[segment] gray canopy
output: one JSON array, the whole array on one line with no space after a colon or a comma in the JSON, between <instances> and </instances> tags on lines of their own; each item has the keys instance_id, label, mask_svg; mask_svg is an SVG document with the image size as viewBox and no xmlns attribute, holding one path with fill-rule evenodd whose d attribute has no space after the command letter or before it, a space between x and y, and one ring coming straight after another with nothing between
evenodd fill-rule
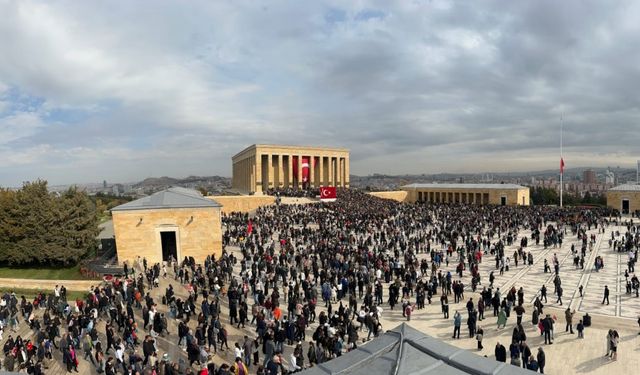
<instances>
[{"instance_id":1,"label":"gray canopy","mask_svg":"<svg viewBox=\"0 0 640 375\"><path fill-rule=\"evenodd\" d=\"M318 365L302 372L305 375L344 374L364 375L383 374L393 375L398 374L452 374L505 375L532 374L527 370L477 355L467 350L458 348L423 333L403 323L401 325L360 347L335 359Z\"/></svg>"}]
</instances>

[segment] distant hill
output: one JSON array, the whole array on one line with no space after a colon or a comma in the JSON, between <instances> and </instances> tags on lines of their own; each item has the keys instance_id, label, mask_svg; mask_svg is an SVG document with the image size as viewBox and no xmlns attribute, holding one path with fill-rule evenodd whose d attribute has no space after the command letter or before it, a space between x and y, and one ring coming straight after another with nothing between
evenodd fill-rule
<instances>
[{"instance_id":1,"label":"distant hill","mask_svg":"<svg viewBox=\"0 0 640 375\"><path fill-rule=\"evenodd\" d=\"M173 186L183 187L193 189L205 190L209 193L214 194L218 194L223 192L231 187L231 178L218 176L189 176L185 178L177 178L165 176L160 177L150 177L143 180L132 185L133 189L141 190L148 194Z\"/></svg>"},{"instance_id":2,"label":"distant hill","mask_svg":"<svg viewBox=\"0 0 640 375\"><path fill-rule=\"evenodd\" d=\"M175 184L179 181L178 179L165 176L161 177L151 177L144 179L144 180L134 184L133 186L137 188L139 187L146 188L151 187L171 185Z\"/></svg>"}]
</instances>

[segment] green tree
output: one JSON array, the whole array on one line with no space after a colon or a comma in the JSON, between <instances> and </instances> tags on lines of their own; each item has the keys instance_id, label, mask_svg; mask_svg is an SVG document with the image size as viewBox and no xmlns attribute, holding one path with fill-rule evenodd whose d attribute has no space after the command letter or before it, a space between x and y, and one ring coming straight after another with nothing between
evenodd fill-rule
<instances>
[{"instance_id":1,"label":"green tree","mask_svg":"<svg viewBox=\"0 0 640 375\"><path fill-rule=\"evenodd\" d=\"M60 252L56 253L56 257L55 261L67 264L74 264L97 246L96 237L99 233L96 209L94 205L84 192L79 192L75 187L66 191L60 198L55 201L55 211L57 215L59 229L63 235L60 243L61 247Z\"/></svg>"},{"instance_id":2,"label":"green tree","mask_svg":"<svg viewBox=\"0 0 640 375\"><path fill-rule=\"evenodd\" d=\"M574 206L579 204L580 202L580 197L579 199L576 195L565 193L563 193L563 205L566 206Z\"/></svg>"},{"instance_id":3,"label":"green tree","mask_svg":"<svg viewBox=\"0 0 640 375\"><path fill-rule=\"evenodd\" d=\"M538 186L532 189L531 194L531 199L534 205L557 205L559 202L559 195L555 190L550 188L546 188Z\"/></svg>"},{"instance_id":4,"label":"green tree","mask_svg":"<svg viewBox=\"0 0 640 375\"><path fill-rule=\"evenodd\" d=\"M46 181L39 180L34 182L25 183L20 190L13 192L6 190L0 191L0 263L15 265L73 265L97 245L95 238L98 233L97 219L95 207L86 194L74 188L70 189L59 196L54 196L48 192Z\"/></svg>"},{"instance_id":5,"label":"green tree","mask_svg":"<svg viewBox=\"0 0 640 375\"><path fill-rule=\"evenodd\" d=\"M208 194L208 193L207 189L203 186L199 186L196 188L202 195L203 196L207 196Z\"/></svg>"}]
</instances>

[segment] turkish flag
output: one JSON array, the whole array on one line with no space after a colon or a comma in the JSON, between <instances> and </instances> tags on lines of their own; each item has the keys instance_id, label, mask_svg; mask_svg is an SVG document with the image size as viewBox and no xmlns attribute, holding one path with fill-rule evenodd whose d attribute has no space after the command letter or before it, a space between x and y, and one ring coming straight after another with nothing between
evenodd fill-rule
<instances>
[{"instance_id":1,"label":"turkish flag","mask_svg":"<svg viewBox=\"0 0 640 375\"><path fill-rule=\"evenodd\" d=\"M563 160L563 158L561 158L560 163L560 173L563 174L565 164Z\"/></svg>"},{"instance_id":2,"label":"turkish flag","mask_svg":"<svg viewBox=\"0 0 640 375\"><path fill-rule=\"evenodd\" d=\"M302 178L302 182L305 183L309 181L310 163L310 158L302 155L301 160Z\"/></svg>"},{"instance_id":3,"label":"turkish flag","mask_svg":"<svg viewBox=\"0 0 640 375\"><path fill-rule=\"evenodd\" d=\"M252 222L250 219L248 222L247 230L247 234L250 235L251 235L253 228Z\"/></svg>"},{"instance_id":4,"label":"turkish flag","mask_svg":"<svg viewBox=\"0 0 640 375\"><path fill-rule=\"evenodd\" d=\"M320 199L323 201L334 201L338 198L337 197L336 187L320 187Z\"/></svg>"}]
</instances>

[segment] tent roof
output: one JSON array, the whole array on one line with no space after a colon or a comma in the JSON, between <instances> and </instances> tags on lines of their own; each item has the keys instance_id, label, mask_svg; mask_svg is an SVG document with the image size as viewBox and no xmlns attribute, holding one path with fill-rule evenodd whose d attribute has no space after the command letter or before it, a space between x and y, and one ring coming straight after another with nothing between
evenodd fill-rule
<instances>
[{"instance_id":1,"label":"tent roof","mask_svg":"<svg viewBox=\"0 0 640 375\"><path fill-rule=\"evenodd\" d=\"M384 374L435 374L456 375L461 374L496 375L507 375L530 374L530 371L491 359L479 356L467 350L458 348L423 333L404 323L394 329L364 345L340 357L318 365L302 373L306 375L340 374L359 375Z\"/></svg>"},{"instance_id":2,"label":"tent roof","mask_svg":"<svg viewBox=\"0 0 640 375\"><path fill-rule=\"evenodd\" d=\"M114 207L111 211L122 211L137 210L158 209L183 208L203 208L222 207L220 204L210 199L204 198L201 193L195 190L178 187L171 187L171 188L157 192L149 196L145 197Z\"/></svg>"}]
</instances>

